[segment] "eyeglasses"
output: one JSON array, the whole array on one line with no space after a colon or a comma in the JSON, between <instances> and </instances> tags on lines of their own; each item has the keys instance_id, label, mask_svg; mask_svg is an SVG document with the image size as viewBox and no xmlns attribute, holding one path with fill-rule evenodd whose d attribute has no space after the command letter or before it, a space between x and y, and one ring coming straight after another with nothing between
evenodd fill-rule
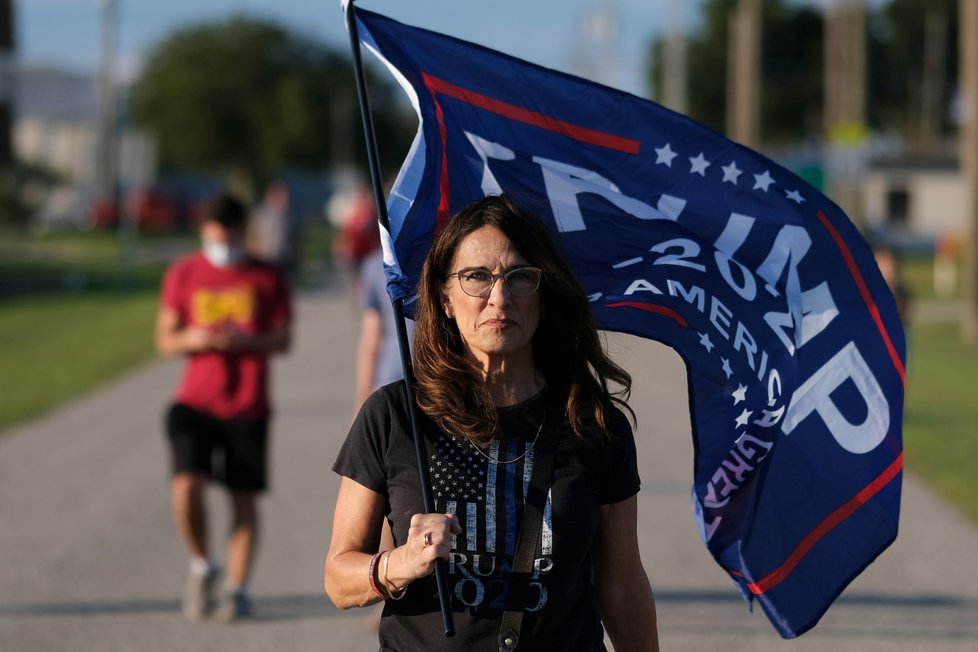
<instances>
[{"instance_id":1,"label":"eyeglasses","mask_svg":"<svg viewBox=\"0 0 978 652\"><path fill-rule=\"evenodd\" d=\"M543 272L540 268L533 267L519 267L503 274L494 274L483 268L465 268L448 275L448 277L456 277L463 292L470 296L482 298L489 296L497 280L503 279L508 290L513 296L526 297L535 293L539 287Z\"/></svg>"}]
</instances>

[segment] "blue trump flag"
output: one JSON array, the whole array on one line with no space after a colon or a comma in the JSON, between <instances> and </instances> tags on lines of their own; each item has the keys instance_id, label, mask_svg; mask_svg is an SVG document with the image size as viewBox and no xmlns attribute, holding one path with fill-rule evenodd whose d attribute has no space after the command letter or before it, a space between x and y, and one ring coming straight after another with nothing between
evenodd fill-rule
<instances>
[{"instance_id":1,"label":"blue trump flag","mask_svg":"<svg viewBox=\"0 0 978 652\"><path fill-rule=\"evenodd\" d=\"M905 344L896 305L865 241L838 207L788 170L685 117L637 97L547 69L466 42L402 24L365 10L356 10L362 43L382 60L409 96L420 118L420 128L389 199L390 231L383 234L389 291L410 312L417 279L435 233L455 211L476 198L504 192L549 224L586 290L601 327L661 341L677 350L687 365L695 453L692 499L699 530L710 552L749 601L757 600L783 638L795 637L813 627L846 585L896 538L900 502Z\"/></svg>"}]
</instances>

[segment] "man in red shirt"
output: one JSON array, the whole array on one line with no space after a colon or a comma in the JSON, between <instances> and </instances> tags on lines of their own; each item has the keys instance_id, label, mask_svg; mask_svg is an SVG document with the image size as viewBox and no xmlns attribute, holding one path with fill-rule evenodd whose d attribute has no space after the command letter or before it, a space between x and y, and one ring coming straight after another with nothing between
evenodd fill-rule
<instances>
[{"instance_id":1,"label":"man in red shirt","mask_svg":"<svg viewBox=\"0 0 978 652\"><path fill-rule=\"evenodd\" d=\"M271 408L269 398L269 355L287 351L291 342L291 296L285 279L275 267L247 256L244 249L247 211L242 202L224 193L209 202L201 229L202 249L173 263L164 278L156 329L157 349L165 356L185 355L187 364L166 421L172 455L171 492L175 524L192 557L183 602L183 614L194 620L211 615L226 622L251 613L246 586L257 543L258 527L257 496L267 488L267 444ZM227 575L225 587L218 591L221 571L209 554L205 490L210 479L223 483L232 495L233 523L227 549Z\"/></svg>"}]
</instances>

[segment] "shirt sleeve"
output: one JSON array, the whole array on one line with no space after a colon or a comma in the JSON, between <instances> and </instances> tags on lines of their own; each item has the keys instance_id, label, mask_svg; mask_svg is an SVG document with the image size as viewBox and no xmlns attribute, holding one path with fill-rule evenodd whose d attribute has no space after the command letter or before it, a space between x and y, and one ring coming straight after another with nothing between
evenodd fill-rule
<instances>
[{"instance_id":1,"label":"shirt sleeve","mask_svg":"<svg viewBox=\"0 0 978 652\"><path fill-rule=\"evenodd\" d=\"M640 478L637 465L637 454L633 430L626 416L617 407L612 407L609 414L609 426L615 437L612 441L605 441L605 480L599 498L599 503L608 504L622 501L637 493L640 488Z\"/></svg>"},{"instance_id":2,"label":"shirt sleeve","mask_svg":"<svg viewBox=\"0 0 978 652\"><path fill-rule=\"evenodd\" d=\"M369 311L380 312L382 308L381 302L382 298L381 293L386 294L385 285L386 281L383 270L382 259L371 256L360 265L362 271L359 298L359 307L361 311Z\"/></svg>"},{"instance_id":3,"label":"shirt sleeve","mask_svg":"<svg viewBox=\"0 0 978 652\"><path fill-rule=\"evenodd\" d=\"M378 493L387 494L387 474L386 451L389 443L392 422L390 406L386 396L382 390L376 390L366 401L355 419L333 466L333 471L342 476L348 477L360 484Z\"/></svg>"}]
</instances>

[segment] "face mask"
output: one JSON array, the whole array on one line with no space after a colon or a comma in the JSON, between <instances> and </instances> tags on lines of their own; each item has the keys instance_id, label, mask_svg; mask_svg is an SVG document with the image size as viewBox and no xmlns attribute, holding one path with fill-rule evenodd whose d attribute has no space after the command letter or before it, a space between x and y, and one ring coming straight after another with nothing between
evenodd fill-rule
<instances>
[{"instance_id":1,"label":"face mask","mask_svg":"<svg viewBox=\"0 0 978 652\"><path fill-rule=\"evenodd\" d=\"M245 252L243 247L239 245L231 245L221 242L203 241L203 253L210 263L216 267L227 267L238 263L244 258Z\"/></svg>"}]
</instances>

